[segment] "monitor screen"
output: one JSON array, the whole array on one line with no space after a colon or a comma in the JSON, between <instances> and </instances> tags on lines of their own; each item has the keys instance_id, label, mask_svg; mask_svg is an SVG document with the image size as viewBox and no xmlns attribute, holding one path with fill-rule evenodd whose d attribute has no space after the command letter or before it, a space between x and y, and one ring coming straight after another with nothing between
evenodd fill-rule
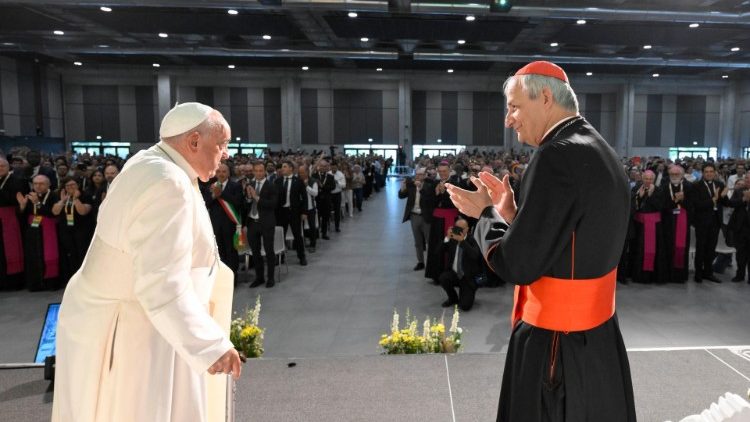
<instances>
[{"instance_id":1,"label":"monitor screen","mask_svg":"<svg viewBox=\"0 0 750 422\"><path fill-rule=\"evenodd\" d=\"M53 303L48 305L46 314L39 341L36 353L35 363L44 363L46 357L55 355L56 347L56 332L60 303Z\"/></svg>"}]
</instances>

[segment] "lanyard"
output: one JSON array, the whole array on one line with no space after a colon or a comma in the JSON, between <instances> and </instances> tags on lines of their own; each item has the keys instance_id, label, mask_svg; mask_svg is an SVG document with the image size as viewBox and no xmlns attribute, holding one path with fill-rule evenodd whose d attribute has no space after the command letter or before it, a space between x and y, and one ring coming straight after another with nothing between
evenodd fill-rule
<instances>
[{"instance_id":1,"label":"lanyard","mask_svg":"<svg viewBox=\"0 0 750 422\"><path fill-rule=\"evenodd\" d=\"M707 183L704 179L704 184L706 187L710 197L713 198L714 194L714 193L711 192L711 188L709 186L708 181ZM716 189L715 185L714 187L714 191ZM713 182L711 182L712 184L713 187Z\"/></svg>"},{"instance_id":2,"label":"lanyard","mask_svg":"<svg viewBox=\"0 0 750 422\"><path fill-rule=\"evenodd\" d=\"M72 202L69 198L65 203L64 208L66 215L70 215L70 216L74 215L75 206L74 205L73 200Z\"/></svg>"},{"instance_id":3,"label":"lanyard","mask_svg":"<svg viewBox=\"0 0 750 422\"><path fill-rule=\"evenodd\" d=\"M13 173L12 171L8 173L0 186L0 190L2 190L7 182L10 178Z\"/></svg>"}]
</instances>

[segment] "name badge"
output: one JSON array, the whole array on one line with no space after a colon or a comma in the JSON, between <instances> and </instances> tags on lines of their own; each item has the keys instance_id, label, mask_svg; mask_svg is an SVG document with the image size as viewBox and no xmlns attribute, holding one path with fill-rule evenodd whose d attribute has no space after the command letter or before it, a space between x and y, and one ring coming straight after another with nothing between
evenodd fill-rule
<instances>
[{"instance_id":1,"label":"name badge","mask_svg":"<svg viewBox=\"0 0 750 422\"><path fill-rule=\"evenodd\" d=\"M39 215L35 216L34 216L31 223L31 227L36 228L38 228L41 223L43 219L43 216Z\"/></svg>"},{"instance_id":2,"label":"name badge","mask_svg":"<svg viewBox=\"0 0 750 422\"><path fill-rule=\"evenodd\" d=\"M74 226L74 214L66 214L66 218L67 226Z\"/></svg>"},{"instance_id":3,"label":"name badge","mask_svg":"<svg viewBox=\"0 0 750 422\"><path fill-rule=\"evenodd\" d=\"M679 215L681 211L681 209L680 208L677 208L673 209L673 214L675 215Z\"/></svg>"}]
</instances>

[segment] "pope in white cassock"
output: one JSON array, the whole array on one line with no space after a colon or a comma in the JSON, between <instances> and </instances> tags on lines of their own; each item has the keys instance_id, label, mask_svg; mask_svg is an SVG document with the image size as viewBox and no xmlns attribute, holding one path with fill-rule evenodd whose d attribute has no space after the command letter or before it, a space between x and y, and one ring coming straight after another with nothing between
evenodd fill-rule
<instances>
[{"instance_id":1,"label":"pope in white cassock","mask_svg":"<svg viewBox=\"0 0 750 422\"><path fill-rule=\"evenodd\" d=\"M219 259L211 223L197 183L209 179L227 153L227 145L231 135L228 124L218 111L199 103L186 103L176 106L164 117L160 129L161 142L131 158L109 188L107 197L100 208L95 236L82 267L70 281L64 295L58 321L56 370L52 422L124 421L133 422L200 421L223 422L226 400L226 379L205 374L230 373L238 379L242 363L228 338L234 275Z\"/></svg>"}]
</instances>

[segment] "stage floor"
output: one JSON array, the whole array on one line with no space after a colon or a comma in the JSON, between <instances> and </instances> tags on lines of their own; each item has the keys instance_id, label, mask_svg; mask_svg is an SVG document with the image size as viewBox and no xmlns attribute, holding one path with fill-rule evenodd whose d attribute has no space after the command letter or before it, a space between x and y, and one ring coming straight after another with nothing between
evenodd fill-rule
<instances>
[{"instance_id":1,"label":"stage floor","mask_svg":"<svg viewBox=\"0 0 750 422\"><path fill-rule=\"evenodd\" d=\"M245 365L243 375L237 386L236 401L236 420L244 422L364 422L379 421L492 422L495 418L504 358L503 353L467 354L451 355L395 356L365 356L291 359L273 358L254 360ZM676 421L690 414L697 413L728 391L745 397L750 386L750 346L733 348L670 350L629 350L638 419L642 422ZM48 380L44 382L42 368L0 371L0 421L27 422L49 421L52 395Z\"/></svg>"}]
</instances>

